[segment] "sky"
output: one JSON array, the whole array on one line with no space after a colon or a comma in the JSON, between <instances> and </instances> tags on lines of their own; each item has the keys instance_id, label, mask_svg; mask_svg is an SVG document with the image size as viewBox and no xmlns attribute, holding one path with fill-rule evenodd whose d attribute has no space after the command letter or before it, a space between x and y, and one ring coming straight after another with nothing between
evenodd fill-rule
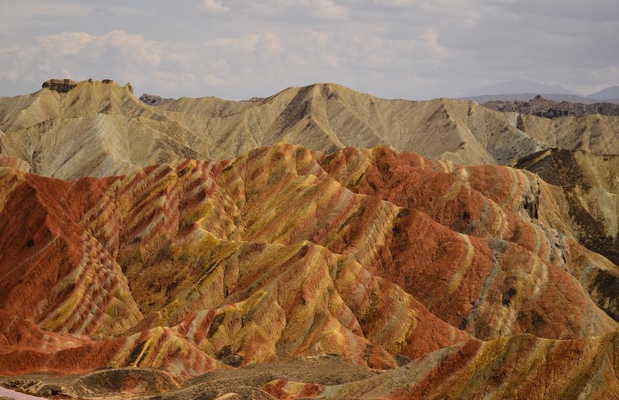
<instances>
[{"instance_id":1,"label":"sky","mask_svg":"<svg viewBox=\"0 0 619 400\"><path fill-rule=\"evenodd\" d=\"M382 97L414 99L476 95L503 82L532 81L582 94L587 94L619 83L619 0L242 0L0 0L0 96L9 96L37 91L43 81L50 78L95 79L113 79L122 84L131 82L137 95L144 92L169 97L216 96L233 100L268 96L288 87L323 82L333 82Z\"/></svg>"}]
</instances>

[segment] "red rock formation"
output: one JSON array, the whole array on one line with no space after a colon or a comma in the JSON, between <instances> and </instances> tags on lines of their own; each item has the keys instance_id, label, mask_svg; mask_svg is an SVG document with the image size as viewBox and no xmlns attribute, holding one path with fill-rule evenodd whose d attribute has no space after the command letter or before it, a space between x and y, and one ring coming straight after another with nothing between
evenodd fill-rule
<instances>
[{"instance_id":1,"label":"red rock formation","mask_svg":"<svg viewBox=\"0 0 619 400\"><path fill-rule=\"evenodd\" d=\"M161 369L179 377L194 376L216 368L334 353L357 365L381 369L395 368L405 359L423 360L446 357L435 373L443 376L463 364L473 374L483 370L485 361L478 366L472 360L500 353L501 357L520 357L527 341L543 348L547 342L524 334L550 339L571 339L585 354L592 337L610 337L606 348L616 352L617 323L602 310L604 298L587 293L584 259L590 272L617 267L602 258L595 258L574 240L554 215L561 212L554 190L533 175L502 167L460 167L386 149L358 150L348 149L326 156L289 144L256 150L235 160L218 163L187 161L148 167L130 176L62 181L0 167L0 373L12 375L33 372L82 373L103 367L137 367ZM415 393L440 393L441 382L429 380L426 386L416 386ZM270 388L285 394L297 386L279 382ZM516 372L500 367L507 377Z\"/></svg>"},{"instance_id":2,"label":"red rock formation","mask_svg":"<svg viewBox=\"0 0 619 400\"><path fill-rule=\"evenodd\" d=\"M385 372L377 376L345 384L328 386L309 383L277 380L264 385L264 389L276 398L289 400L309 398L332 399L377 399L400 400L499 398L537 400L575 398L600 399L619 399L619 382L616 375L617 333L600 338L565 341L544 341L529 335L504 338L485 343L471 342L438 351L414 361L403 367Z\"/></svg>"}]
</instances>

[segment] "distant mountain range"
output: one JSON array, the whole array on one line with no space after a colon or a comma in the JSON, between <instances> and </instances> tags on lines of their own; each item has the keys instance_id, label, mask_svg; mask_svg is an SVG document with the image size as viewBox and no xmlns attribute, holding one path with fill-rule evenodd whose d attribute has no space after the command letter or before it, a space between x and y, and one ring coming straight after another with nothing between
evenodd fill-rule
<instances>
[{"instance_id":1,"label":"distant mountain range","mask_svg":"<svg viewBox=\"0 0 619 400\"><path fill-rule=\"evenodd\" d=\"M615 102L619 100L619 86L614 86L602 90L593 94L592 94L587 97L600 101L608 101L610 100Z\"/></svg>"},{"instance_id":2,"label":"distant mountain range","mask_svg":"<svg viewBox=\"0 0 619 400\"><path fill-rule=\"evenodd\" d=\"M475 101L479 103L484 103L494 101L528 101L536 96L540 95L546 99L558 102L565 101L576 103L591 104L598 102L597 100L587 97L576 95L557 93L529 92L527 93L508 93L489 95L482 95L462 98L462 99ZM614 101L618 102L619 100Z\"/></svg>"},{"instance_id":3,"label":"distant mountain range","mask_svg":"<svg viewBox=\"0 0 619 400\"><path fill-rule=\"evenodd\" d=\"M545 99L556 101L566 101L587 104L591 104L599 102L605 102L619 104L619 86L610 87L586 96L578 94L570 90L558 85L550 85L533 81L521 80L515 80L496 84L484 87L478 90L474 95L461 97L462 99L475 101L479 103L483 103L491 101L526 101L538 95L542 95Z\"/></svg>"},{"instance_id":4,"label":"distant mountain range","mask_svg":"<svg viewBox=\"0 0 619 400\"><path fill-rule=\"evenodd\" d=\"M615 116L619 116L619 104L615 104L604 102L593 103L571 102L563 101L559 102L546 99L543 96L538 95L526 101L490 101L482 103L483 106L499 111L506 112L516 112L520 114L529 114L547 118L557 118L567 116L581 116L593 114L597 114Z\"/></svg>"},{"instance_id":5,"label":"distant mountain range","mask_svg":"<svg viewBox=\"0 0 619 400\"><path fill-rule=\"evenodd\" d=\"M528 80L514 80L510 81L500 82L480 88L475 95L490 95L506 93L513 93L517 94L528 93L559 93L573 95L577 95L577 93L562 86L558 85L542 83Z\"/></svg>"}]
</instances>

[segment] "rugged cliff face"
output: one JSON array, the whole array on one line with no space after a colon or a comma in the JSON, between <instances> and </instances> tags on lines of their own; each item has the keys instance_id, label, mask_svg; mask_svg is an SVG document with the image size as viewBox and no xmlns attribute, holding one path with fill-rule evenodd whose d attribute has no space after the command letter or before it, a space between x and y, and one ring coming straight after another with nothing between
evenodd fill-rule
<instances>
[{"instance_id":1,"label":"rugged cliff face","mask_svg":"<svg viewBox=\"0 0 619 400\"><path fill-rule=\"evenodd\" d=\"M247 367L211 376L221 385L212 387L212 398L234 390L280 398L476 398L490 393L498 398L617 398L617 295L606 288L616 286L619 268L609 260L578 244L576 222L570 219L570 193L528 172L500 166L464 167L386 148L346 149L327 154L292 145L282 144L254 150L231 161L214 162L186 160L146 167L126 176L66 181L29 174L11 167L0 167L0 374L15 375L40 372L89 374L100 368L151 367L172 378L166 389L168 398L194 398L208 389L201 374L231 367ZM146 378L122 373L114 378L128 392ZM28 386L24 378L9 378L7 382L21 389ZM59 391L77 391L78 383L64 381ZM311 372L329 365L347 365L340 370ZM276 368L294 358L287 374ZM167 382L165 378L151 378L148 382ZM41 379L30 387L42 389ZM103 388L98 397L114 391Z\"/></svg>"},{"instance_id":2,"label":"rugged cliff face","mask_svg":"<svg viewBox=\"0 0 619 400\"><path fill-rule=\"evenodd\" d=\"M617 176L619 169L619 155L597 155L586 152L576 152L554 149L532 155L518 162L517 167L529 170L537 174L546 181L554 185L560 186L566 193L570 209L569 215L579 240L589 248L609 258L615 263L619 263L619 227L617 217L619 209L619 180Z\"/></svg>"}]
</instances>

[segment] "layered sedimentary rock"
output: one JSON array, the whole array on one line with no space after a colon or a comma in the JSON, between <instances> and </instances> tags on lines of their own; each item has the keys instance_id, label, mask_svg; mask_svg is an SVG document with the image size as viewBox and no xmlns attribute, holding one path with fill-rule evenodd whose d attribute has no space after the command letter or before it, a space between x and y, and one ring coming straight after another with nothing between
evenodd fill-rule
<instances>
[{"instance_id":1,"label":"layered sedimentary rock","mask_svg":"<svg viewBox=\"0 0 619 400\"><path fill-rule=\"evenodd\" d=\"M278 379L264 385L263 389L278 399L390 399L397 400L454 399L476 399L481 398L504 399L566 399L570 398L603 399L619 399L619 385L616 374L619 337L616 333L602 337L584 340L554 341L543 340L527 335L504 338L482 343L472 342L438 351L410 363L403 367L388 371L374 377L338 385L327 385Z\"/></svg>"},{"instance_id":2,"label":"layered sedimentary rock","mask_svg":"<svg viewBox=\"0 0 619 400\"><path fill-rule=\"evenodd\" d=\"M84 81L66 94L44 89L31 95L0 99L0 127L5 133L0 139L0 155L21 159L28 164L31 172L68 179L73 179L83 176L104 176L125 173L136 170L136 166L143 166L179 159L196 158L200 155L189 147L198 147L199 137L178 124L151 110L134 96L130 85L121 87L112 82Z\"/></svg>"},{"instance_id":3,"label":"layered sedimentary rock","mask_svg":"<svg viewBox=\"0 0 619 400\"><path fill-rule=\"evenodd\" d=\"M561 188L565 201L563 206L565 210L563 219L570 234L586 247L606 257L616 264L619 263L619 234L617 218L619 211L619 182L615 172L619 170L619 158L615 155L598 155L581 151L576 152L554 149L534 154L519 161L517 167L533 171L548 182ZM617 303L619 284L615 274L605 272L589 280L588 286L596 289L592 290L606 298L610 303L614 303L612 315L619 320Z\"/></svg>"},{"instance_id":4,"label":"layered sedimentary rock","mask_svg":"<svg viewBox=\"0 0 619 400\"><path fill-rule=\"evenodd\" d=\"M619 154L619 141L614 140L619 127L619 117L593 115L549 119L509 112L494 111L470 101L442 99L427 101L388 100L357 92L335 84L322 84L286 89L267 98L256 98L245 101L228 101L212 97L169 99L161 102L152 96L146 96L143 101L134 96L130 85L120 86L110 80L80 82L67 93L45 88L33 94L0 99L0 127L5 133L0 139L0 155L20 159L35 173L71 180L85 176L105 176L131 173L145 166L189 158L215 160L233 158L256 147L281 143L297 144L316 151L331 152L349 146L365 148L384 144L401 151L414 151L426 157L468 164L509 164L532 153L551 147L588 150L597 154Z\"/></svg>"},{"instance_id":5,"label":"layered sedimentary rock","mask_svg":"<svg viewBox=\"0 0 619 400\"><path fill-rule=\"evenodd\" d=\"M619 263L619 223L617 217L619 213L619 180L616 175L619 170L619 155L597 155L587 152L552 149L542 152L533 154L519 161L517 167L532 171L541 177L547 182L560 187L564 190L570 207L569 220L574 227L575 236L584 244L591 249L607 257L615 263Z\"/></svg>"},{"instance_id":6,"label":"layered sedimentary rock","mask_svg":"<svg viewBox=\"0 0 619 400\"><path fill-rule=\"evenodd\" d=\"M213 162L189 160L151 166L123 176L66 181L34 175L9 167L0 168L0 374L13 375L40 372L85 374L100 368L154 368L182 381L218 369L333 355L362 369L387 370L375 377L344 384L305 381L303 377L260 381L260 390L282 398L306 397L305 384L323 398L342 398L344 392L356 398L430 398L444 396L472 398L489 389L498 397L543 398L544 393L574 396L589 392L600 398L616 392L617 295L607 288L617 284L618 266L581 245L569 217L569 193L527 171L495 166L464 167L386 148L346 149L328 154L284 144L257 149L230 161ZM523 383L519 377L531 368L538 375Z\"/></svg>"}]
</instances>

